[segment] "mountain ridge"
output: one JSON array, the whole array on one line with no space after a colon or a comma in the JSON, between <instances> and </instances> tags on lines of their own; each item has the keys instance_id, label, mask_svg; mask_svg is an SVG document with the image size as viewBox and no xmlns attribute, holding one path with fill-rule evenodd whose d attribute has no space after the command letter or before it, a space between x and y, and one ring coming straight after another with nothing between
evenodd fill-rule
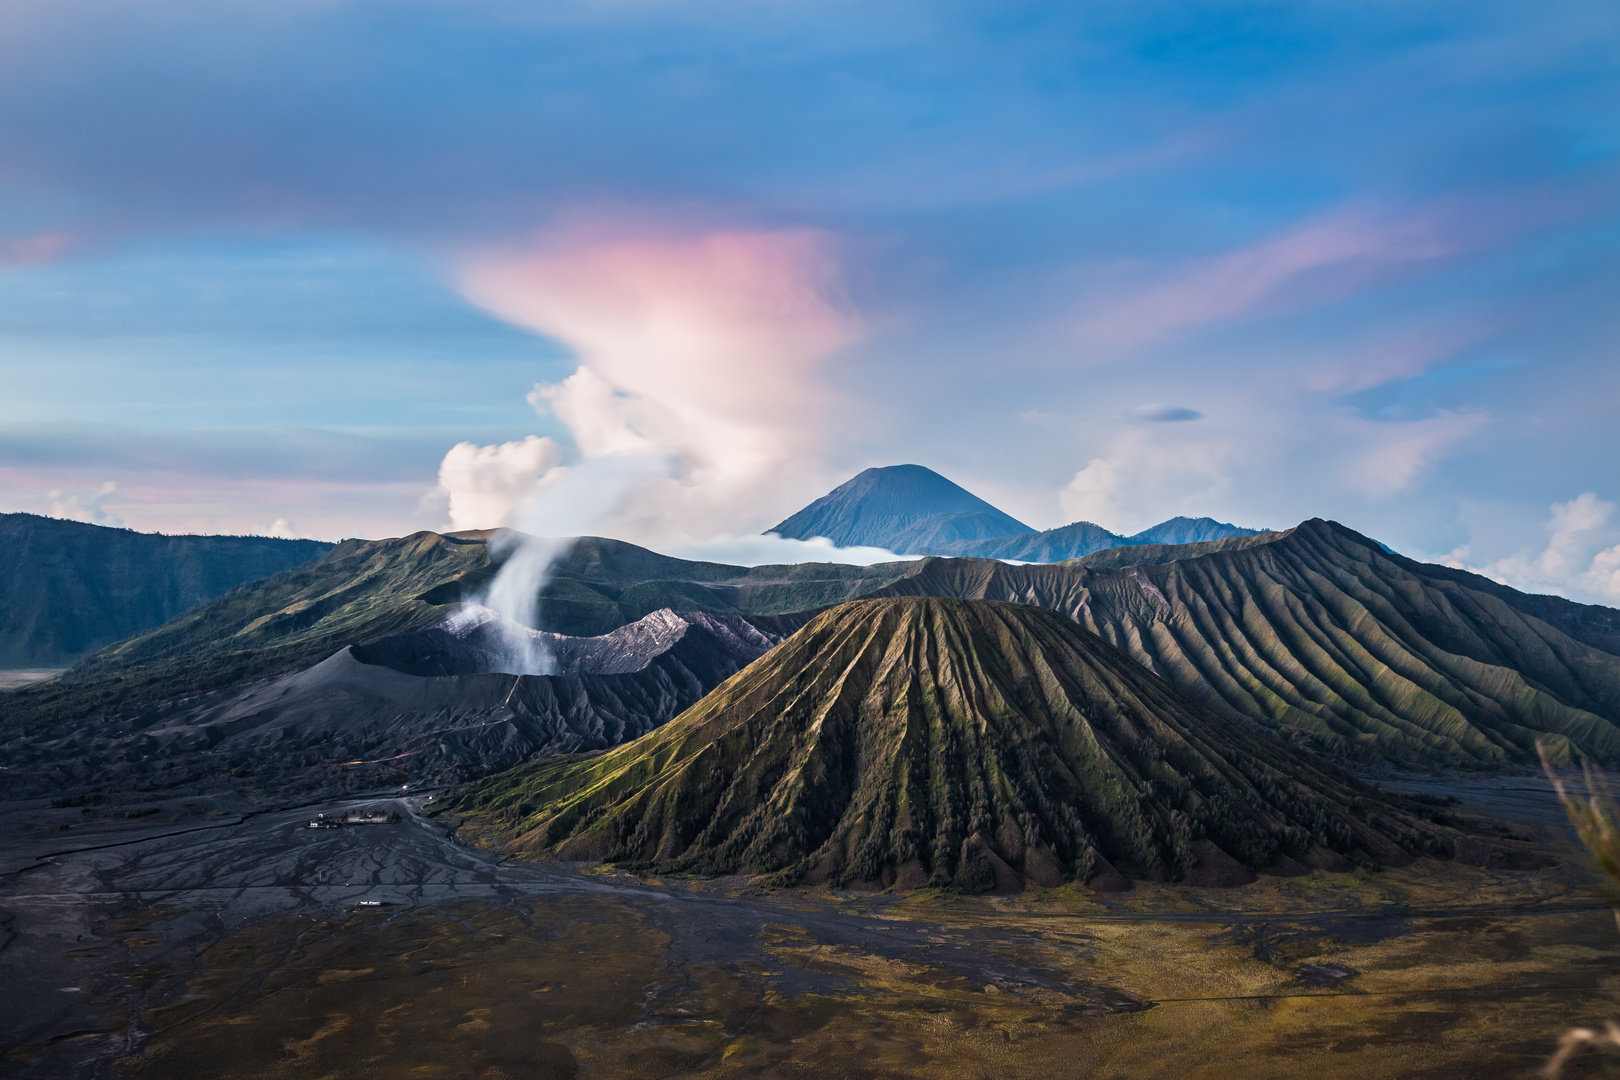
<instances>
[{"instance_id":1,"label":"mountain ridge","mask_svg":"<svg viewBox=\"0 0 1620 1080\"><path fill-rule=\"evenodd\" d=\"M322 541L245 536L165 535L19 513L0 514L0 546L7 552L6 569L0 571L0 661L0 667L63 667L123 638L160 626L186 611L242 585L318 557L334 546Z\"/></svg>"},{"instance_id":2,"label":"mountain ridge","mask_svg":"<svg viewBox=\"0 0 1620 1080\"><path fill-rule=\"evenodd\" d=\"M919 553L953 557L991 558L1001 560L1048 563L1061 562L1127 547L1183 547L1187 545L1245 539L1270 535L1270 530L1248 529L1219 522L1207 517L1196 518L1175 517L1129 537L1117 534L1091 522L1082 521L1032 534L976 540L961 540L936 545Z\"/></svg>"},{"instance_id":3,"label":"mountain ridge","mask_svg":"<svg viewBox=\"0 0 1620 1080\"><path fill-rule=\"evenodd\" d=\"M1341 525L1314 518L1286 532L1220 542L1196 557L1097 569L1080 562L1018 566L987 560L927 560L915 571L870 595L920 595L1018 601L1063 611L1184 691L1230 719L1248 718L1338 757L1455 768L1536 763L1536 741L1551 735L1557 753L1620 762L1620 656L1604 651L1602 632L1576 639L1532 612L1562 613L1577 633L1580 604L1526 597L1502 586L1478 590L1454 572L1429 578L1425 565L1387 554L1379 544Z\"/></svg>"},{"instance_id":4,"label":"mountain ridge","mask_svg":"<svg viewBox=\"0 0 1620 1080\"><path fill-rule=\"evenodd\" d=\"M913 597L849 602L824 613L657 732L603 754L537 761L450 796L444 810L471 813L481 829L498 828L506 850L548 853L564 859L611 860L641 872L758 875L767 885L950 886L973 892L1096 881L1105 888L1129 887L1123 877L1228 885L1254 880L1253 870L1303 874L1307 866L1399 863L1419 854L1451 855L1452 838L1297 752L1202 709L1062 613L1017 604Z\"/></svg>"},{"instance_id":5,"label":"mountain ridge","mask_svg":"<svg viewBox=\"0 0 1620 1080\"><path fill-rule=\"evenodd\" d=\"M1114 547L1156 544L1181 544L1259 535L1267 531L1243 528L1208 518L1175 517L1127 537L1085 520L1041 532L1019 522L936 472L915 464L869 468L767 531L791 539L827 538L839 546L875 546L901 554L991 558L1038 562L1062 562Z\"/></svg>"},{"instance_id":6,"label":"mountain ridge","mask_svg":"<svg viewBox=\"0 0 1620 1080\"><path fill-rule=\"evenodd\" d=\"M389 635L364 645L346 645L307 667L202 693L183 695L128 711L116 724L60 725L36 730L0 729L0 752L7 764L7 789L13 797L46 795L91 785L144 789L234 786L239 778L280 798L342 795L352 778L363 787L378 781L445 784L479 778L541 754L610 748L660 726L781 640L739 619L665 609L603 638L550 638L558 669L549 675L513 675L491 670L477 649L445 650L432 628Z\"/></svg>"},{"instance_id":7,"label":"mountain ridge","mask_svg":"<svg viewBox=\"0 0 1620 1080\"><path fill-rule=\"evenodd\" d=\"M911 595L1011 601L1057 609L1097 633L1213 711L1366 768L1473 769L1534 765L1536 740L1550 735L1562 754L1620 764L1620 611L1524 594L1465 572L1413 562L1340 525L1314 519L1288 531L1177 546L1141 545L1110 549L1064 563L1017 565L992 560L936 558L871 566L819 564L751 568L681 561L614 540L582 537L566 549L541 597L542 628L579 637L608 633L661 608L743 617L767 633L790 633L821 609L862 596ZM10 724L37 725L118 715L162 699L207 691L305 668L345 646L424 629L483 588L495 571L485 533L423 534L391 541L349 542L311 564L242 587L153 631L107 648L56 680L0 694L0 713Z\"/></svg>"}]
</instances>

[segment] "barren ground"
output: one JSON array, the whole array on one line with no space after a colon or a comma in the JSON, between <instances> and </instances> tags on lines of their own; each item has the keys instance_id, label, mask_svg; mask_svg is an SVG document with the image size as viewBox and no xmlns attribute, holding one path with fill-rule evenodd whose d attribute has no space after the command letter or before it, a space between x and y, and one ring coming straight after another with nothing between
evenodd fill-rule
<instances>
[{"instance_id":1,"label":"barren ground","mask_svg":"<svg viewBox=\"0 0 1620 1080\"><path fill-rule=\"evenodd\" d=\"M379 799L271 812L200 798L127 819L122 809L0 807L5 859L0 865L0 1029L7 1075L35 1077L719 1077L1387 1077L1530 1076L1566 1027L1620 1015L1620 931L1590 876L1572 863L1528 874L1426 862L1382 873L1320 874L1219 891L1143 885L1114 897L1075 887L990 898L790 891L756 896L734 881L640 880L599 868L505 861L413 812L413 797L398 824L319 831L300 827L314 811L378 805ZM1543 781L1434 781L1529 828L1558 820Z\"/></svg>"}]
</instances>

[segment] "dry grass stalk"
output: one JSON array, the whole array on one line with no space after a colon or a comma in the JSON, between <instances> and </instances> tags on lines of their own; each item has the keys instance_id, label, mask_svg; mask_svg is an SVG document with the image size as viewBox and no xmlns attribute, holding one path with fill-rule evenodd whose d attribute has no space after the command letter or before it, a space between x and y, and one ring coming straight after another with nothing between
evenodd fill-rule
<instances>
[{"instance_id":1,"label":"dry grass stalk","mask_svg":"<svg viewBox=\"0 0 1620 1080\"><path fill-rule=\"evenodd\" d=\"M1543 1069L1541 1075L1548 1080L1556 1080L1561 1076L1563 1067L1570 1058L1581 1049L1588 1046L1606 1050L1620 1050L1620 1025L1608 1020L1602 1033L1585 1028L1575 1028L1566 1033L1560 1041L1558 1050Z\"/></svg>"},{"instance_id":2,"label":"dry grass stalk","mask_svg":"<svg viewBox=\"0 0 1620 1080\"><path fill-rule=\"evenodd\" d=\"M1620 807L1605 774L1587 762L1583 768L1586 791L1584 796L1573 795L1548 761L1545 746L1538 746L1545 769L1580 840L1594 858L1598 867L1613 884L1620 888Z\"/></svg>"},{"instance_id":3,"label":"dry grass stalk","mask_svg":"<svg viewBox=\"0 0 1620 1080\"><path fill-rule=\"evenodd\" d=\"M1583 765L1585 795L1572 794L1554 770L1545 745L1537 744L1544 768L1579 839L1592 856L1600 870L1616 887L1620 887L1620 807L1605 774L1588 762ZM1542 1070L1542 1076L1551 1080L1558 1078L1569 1059L1587 1046L1599 1050L1620 1051L1620 1026L1613 1021L1606 1021L1602 1033L1585 1027L1572 1029L1560 1041L1558 1050ZM1620 907L1614 912L1620 925Z\"/></svg>"}]
</instances>

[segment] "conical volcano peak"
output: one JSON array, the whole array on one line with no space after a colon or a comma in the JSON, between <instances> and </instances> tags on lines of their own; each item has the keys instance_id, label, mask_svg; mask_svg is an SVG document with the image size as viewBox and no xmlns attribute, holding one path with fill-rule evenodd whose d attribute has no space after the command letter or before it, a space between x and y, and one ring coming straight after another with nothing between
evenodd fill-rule
<instances>
[{"instance_id":1,"label":"conical volcano peak","mask_svg":"<svg viewBox=\"0 0 1620 1080\"><path fill-rule=\"evenodd\" d=\"M659 872L764 875L771 882L953 887L973 892L1076 881L1127 888L1126 877L1236 885L1260 868L1401 861L1409 854L1449 852L1448 837L1298 753L1199 708L1063 614L1016 604L910 597L852 602L830 609L663 728L604 754L538 762L471 789L455 800L508 831L512 849L550 852L564 859L606 859Z\"/></svg>"},{"instance_id":2,"label":"conical volcano peak","mask_svg":"<svg viewBox=\"0 0 1620 1080\"><path fill-rule=\"evenodd\" d=\"M867 469L769 530L789 539L828 538L840 546L874 545L899 552L918 551L945 543L1033 533L1032 529L936 472L918 465L898 465Z\"/></svg>"}]
</instances>

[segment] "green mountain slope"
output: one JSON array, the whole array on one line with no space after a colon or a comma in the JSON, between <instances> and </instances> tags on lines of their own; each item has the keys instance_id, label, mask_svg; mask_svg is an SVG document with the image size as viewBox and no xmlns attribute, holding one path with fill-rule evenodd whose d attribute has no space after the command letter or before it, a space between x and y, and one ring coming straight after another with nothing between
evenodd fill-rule
<instances>
[{"instance_id":1,"label":"green mountain slope","mask_svg":"<svg viewBox=\"0 0 1620 1080\"><path fill-rule=\"evenodd\" d=\"M425 626L442 617L443 610L421 599L423 593L488 564L483 535L463 537L421 533L398 540L342 542L321 558L240 587L157 628L108 647L53 680L0 697L6 719L23 724L85 718L140 704L285 672L320 661L346 645Z\"/></svg>"},{"instance_id":2,"label":"green mountain slope","mask_svg":"<svg viewBox=\"0 0 1620 1080\"><path fill-rule=\"evenodd\" d=\"M1535 740L1550 733L1562 753L1581 751L1605 762L1620 762L1620 657L1603 650L1609 622L1571 602L1523 595L1480 579L1390 555L1374 542L1334 523L1312 520L1288 532L1198 545L1195 557L1131 566L1090 565L1095 558L1051 566L1015 566L979 560L930 560L876 594L1011 600L1053 608L1072 616L1175 685L1230 718L1254 718L1332 754L1427 767L1469 767L1535 761Z\"/></svg>"},{"instance_id":3,"label":"green mountain slope","mask_svg":"<svg viewBox=\"0 0 1620 1080\"><path fill-rule=\"evenodd\" d=\"M663 607L712 613L757 616L812 611L861 596L912 571L914 561L863 566L823 563L745 567L687 561L664 556L625 542L587 536L576 541L553 566L551 577L541 596L541 619L544 629L578 635L606 633Z\"/></svg>"},{"instance_id":4,"label":"green mountain slope","mask_svg":"<svg viewBox=\"0 0 1620 1080\"><path fill-rule=\"evenodd\" d=\"M479 592L499 569L490 559L487 532L439 535L427 532L388 541L346 541L319 559L227 593L157 628L108 647L54 680L0 696L0 716L14 723L32 724L105 715L145 703L279 674L318 662L347 645L428 626L447 615L447 606ZM748 568L673 559L624 542L583 537L558 559L541 599L542 628L582 637L606 633L663 608L760 617L762 626L775 632L792 632L803 620L770 618L833 605L897 579L911 564L866 567L820 564Z\"/></svg>"},{"instance_id":5,"label":"green mountain slope","mask_svg":"<svg viewBox=\"0 0 1620 1080\"><path fill-rule=\"evenodd\" d=\"M1315 520L1290 531L1183 545L1140 545L1106 550L1062 564L1017 566L989 560L936 558L866 567L822 563L748 568L673 559L620 541L582 537L559 560L540 602L543 628L580 636L603 634L662 608L746 616L776 633L790 633L816 611L862 596L932 596L1011 601L1052 608L1073 617L1188 694L1230 719L1265 724L1293 740L1348 759L1422 768L1471 768L1534 763L1534 741L1550 733L1561 750L1620 764L1620 611L1516 592L1477 576L1404 559L1342 526ZM484 534L421 534L396 540L346 543L319 559L213 599L164 626L103 650L57 680L0 695L0 716L20 724L83 718L313 664L344 646L432 623L494 575Z\"/></svg>"},{"instance_id":6,"label":"green mountain slope","mask_svg":"<svg viewBox=\"0 0 1620 1080\"><path fill-rule=\"evenodd\" d=\"M166 536L18 513L0 515L0 546L7 554L0 570L0 668L65 666L112 642L152 628L247 581L261 579L321 555L333 546L325 542L244 536Z\"/></svg>"},{"instance_id":7,"label":"green mountain slope","mask_svg":"<svg viewBox=\"0 0 1620 1080\"><path fill-rule=\"evenodd\" d=\"M445 803L504 833L509 850L549 852L566 859L608 859L659 872L772 875L773 882L957 887L974 892L1077 880L1121 887L1119 876L1235 885L1263 866L1297 871L1342 855L1367 865L1451 851L1449 836L1316 765L1309 757L1202 709L1064 615L1023 605L916 598L853 602L828 611L665 726L614 751L540 760L475 786Z\"/></svg>"}]
</instances>

